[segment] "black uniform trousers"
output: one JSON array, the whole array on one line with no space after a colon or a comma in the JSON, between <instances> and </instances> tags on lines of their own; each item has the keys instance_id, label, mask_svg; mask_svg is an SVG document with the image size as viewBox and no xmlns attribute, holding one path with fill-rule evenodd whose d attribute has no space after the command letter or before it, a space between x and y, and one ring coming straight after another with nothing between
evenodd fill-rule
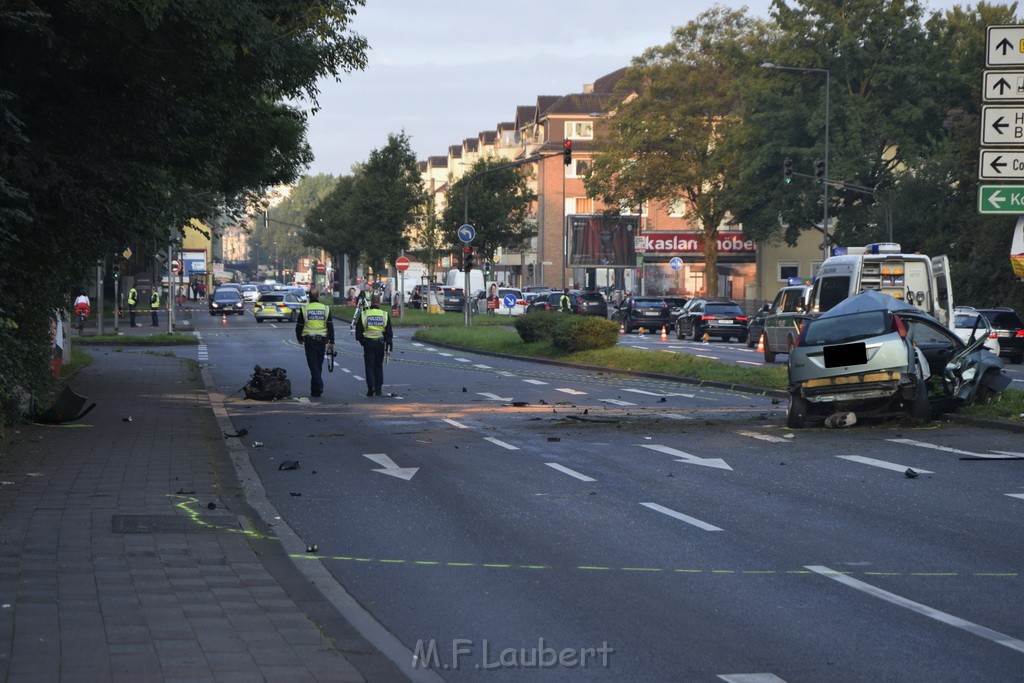
<instances>
[{"instance_id":1,"label":"black uniform trousers","mask_svg":"<svg viewBox=\"0 0 1024 683\"><path fill-rule=\"evenodd\" d=\"M130 326L135 328L136 324L136 304L128 304L129 308Z\"/></svg>"},{"instance_id":2,"label":"black uniform trousers","mask_svg":"<svg viewBox=\"0 0 1024 683\"><path fill-rule=\"evenodd\" d=\"M383 377L383 365L386 352L386 345L383 339L363 339L364 371L367 388L377 394L382 393Z\"/></svg>"},{"instance_id":3,"label":"black uniform trousers","mask_svg":"<svg viewBox=\"0 0 1024 683\"><path fill-rule=\"evenodd\" d=\"M303 344L308 367L311 374L310 396L315 397L321 396L324 385L322 377L322 370L328 341L326 336L320 335L308 335L303 337Z\"/></svg>"}]
</instances>

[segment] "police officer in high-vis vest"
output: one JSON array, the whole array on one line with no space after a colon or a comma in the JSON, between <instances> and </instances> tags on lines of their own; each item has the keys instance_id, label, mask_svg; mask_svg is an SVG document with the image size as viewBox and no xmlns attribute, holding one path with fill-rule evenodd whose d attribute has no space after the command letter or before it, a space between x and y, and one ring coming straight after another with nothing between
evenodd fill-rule
<instances>
[{"instance_id":1,"label":"police officer in high-vis vest","mask_svg":"<svg viewBox=\"0 0 1024 683\"><path fill-rule=\"evenodd\" d=\"M334 325L329 307L319 302L319 289L313 286L309 292L310 302L303 307L299 314L295 328L297 340L303 345L307 362L311 375L310 396L321 397L323 388L322 370L325 352L333 352L335 341Z\"/></svg>"},{"instance_id":2,"label":"police officer in high-vis vest","mask_svg":"<svg viewBox=\"0 0 1024 683\"><path fill-rule=\"evenodd\" d=\"M136 309L138 301L138 292L134 284L130 289L127 296L127 301L129 309L130 319L130 327L136 327Z\"/></svg>"},{"instance_id":3,"label":"police officer in high-vis vest","mask_svg":"<svg viewBox=\"0 0 1024 683\"><path fill-rule=\"evenodd\" d=\"M152 290L150 302L152 321L151 326L155 327L159 325L158 314L161 296L160 295L159 287L155 286Z\"/></svg>"},{"instance_id":4,"label":"police officer in high-vis vest","mask_svg":"<svg viewBox=\"0 0 1024 683\"><path fill-rule=\"evenodd\" d=\"M383 364L385 355L390 356L392 352L393 332L389 312L381 308L381 298L379 293L374 293L371 297L369 306L356 316L356 340L362 344L364 352L364 370L368 389L367 396L382 396Z\"/></svg>"}]
</instances>

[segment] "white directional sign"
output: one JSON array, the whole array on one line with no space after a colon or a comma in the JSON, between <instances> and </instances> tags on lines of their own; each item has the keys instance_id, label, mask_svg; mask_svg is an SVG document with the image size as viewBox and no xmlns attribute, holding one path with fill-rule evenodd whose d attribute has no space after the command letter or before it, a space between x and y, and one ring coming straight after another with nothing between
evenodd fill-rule
<instances>
[{"instance_id":1,"label":"white directional sign","mask_svg":"<svg viewBox=\"0 0 1024 683\"><path fill-rule=\"evenodd\" d=\"M982 119L981 142L984 145L1024 146L1024 106L1010 106L984 105L982 109Z\"/></svg>"},{"instance_id":2,"label":"white directional sign","mask_svg":"<svg viewBox=\"0 0 1024 683\"><path fill-rule=\"evenodd\" d=\"M1024 180L1024 150L1004 149L982 149L980 153L978 178L982 180Z\"/></svg>"},{"instance_id":3,"label":"white directional sign","mask_svg":"<svg viewBox=\"0 0 1024 683\"><path fill-rule=\"evenodd\" d=\"M986 66L993 67L1003 66L1001 67L1024 66L1024 26L987 26L986 53Z\"/></svg>"},{"instance_id":4,"label":"white directional sign","mask_svg":"<svg viewBox=\"0 0 1024 683\"><path fill-rule=\"evenodd\" d=\"M985 102L1024 102L1024 70L987 70L983 72L984 82L982 95Z\"/></svg>"}]
</instances>

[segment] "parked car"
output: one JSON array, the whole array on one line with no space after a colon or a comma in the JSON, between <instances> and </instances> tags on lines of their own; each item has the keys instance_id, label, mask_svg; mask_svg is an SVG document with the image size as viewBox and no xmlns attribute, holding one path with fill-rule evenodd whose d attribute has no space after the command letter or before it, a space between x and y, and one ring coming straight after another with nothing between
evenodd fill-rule
<instances>
[{"instance_id":1,"label":"parked car","mask_svg":"<svg viewBox=\"0 0 1024 683\"><path fill-rule=\"evenodd\" d=\"M954 332L966 343L970 342L972 337L984 336L986 341L984 347L997 356L1000 355L1000 345L997 333L991 327L986 317L982 315L973 307L957 306L954 310Z\"/></svg>"},{"instance_id":2,"label":"parked car","mask_svg":"<svg viewBox=\"0 0 1024 683\"><path fill-rule=\"evenodd\" d=\"M244 314L244 302L238 289L231 287L222 287L217 289L209 300L209 315Z\"/></svg>"},{"instance_id":3,"label":"parked car","mask_svg":"<svg viewBox=\"0 0 1024 683\"><path fill-rule=\"evenodd\" d=\"M682 313L689 299L682 297L667 296L662 298L670 309L670 316L673 321L677 319Z\"/></svg>"},{"instance_id":4,"label":"parked car","mask_svg":"<svg viewBox=\"0 0 1024 683\"><path fill-rule=\"evenodd\" d=\"M440 287L440 303L443 310L453 312L463 312L465 309L466 299L463 288L455 287Z\"/></svg>"},{"instance_id":5,"label":"parked car","mask_svg":"<svg viewBox=\"0 0 1024 683\"><path fill-rule=\"evenodd\" d=\"M623 300L612 312L611 319L620 321L625 332L631 332L642 327L648 331L656 331L663 327L670 328L673 323L671 316L671 309L662 297L644 296L630 296Z\"/></svg>"},{"instance_id":6,"label":"parked car","mask_svg":"<svg viewBox=\"0 0 1024 683\"><path fill-rule=\"evenodd\" d=\"M683 339L689 336L696 341L702 340L705 334L711 337L719 337L726 343L735 336L740 343L747 342L747 329L748 317L734 300L721 298L700 298L689 300L682 314L674 322L677 339Z\"/></svg>"},{"instance_id":7,"label":"parked car","mask_svg":"<svg viewBox=\"0 0 1024 683\"><path fill-rule=\"evenodd\" d=\"M995 400L1011 381L1002 371L1003 361L983 348L984 338L966 345L957 335L930 315L906 302L870 289L845 300L817 318L806 321L788 359L788 380L790 396L786 425L795 428L803 427L811 416L826 416L841 411L870 415L908 414L922 420L973 401L988 402Z\"/></svg>"},{"instance_id":8,"label":"parked car","mask_svg":"<svg viewBox=\"0 0 1024 683\"><path fill-rule=\"evenodd\" d=\"M524 314L528 305L521 290L517 288L505 287L498 287L496 290L496 307L492 309L494 314L501 315L517 316ZM488 302L486 294L482 289L478 294L475 300L477 313L488 313ZM506 305L506 298L513 297L515 303L511 308Z\"/></svg>"},{"instance_id":9,"label":"parked car","mask_svg":"<svg viewBox=\"0 0 1024 683\"><path fill-rule=\"evenodd\" d=\"M747 326L746 346L749 348L754 348L761 337L764 329L764 322L770 311L771 303L766 303L752 316L750 316Z\"/></svg>"},{"instance_id":10,"label":"parked car","mask_svg":"<svg viewBox=\"0 0 1024 683\"><path fill-rule=\"evenodd\" d=\"M290 322L295 321L303 305L292 291L273 291L261 295L253 310L256 321L260 323L268 319L286 320Z\"/></svg>"},{"instance_id":11,"label":"parked car","mask_svg":"<svg viewBox=\"0 0 1024 683\"><path fill-rule=\"evenodd\" d=\"M259 290L257 285L253 284L246 284L241 286L241 293L245 302L255 302L259 296Z\"/></svg>"},{"instance_id":12,"label":"parked car","mask_svg":"<svg viewBox=\"0 0 1024 683\"><path fill-rule=\"evenodd\" d=\"M290 286L286 291L294 294L298 298L299 302L304 304L309 302L308 293L307 289L300 286Z\"/></svg>"},{"instance_id":13,"label":"parked car","mask_svg":"<svg viewBox=\"0 0 1024 683\"><path fill-rule=\"evenodd\" d=\"M998 338L1000 346L1000 355L1009 359L1012 363L1019 364L1024 362L1024 322L1018 314L1011 308L1001 307L1003 308L978 308L979 313L985 316Z\"/></svg>"},{"instance_id":14,"label":"parked car","mask_svg":"<svg viewBox=\"0 0 1024 683\"><path fill-rule=\"evenodd\" d=\"M542 293L527 306L526 313L532 313L544 311L560 311L560 303L563 291L549 291ZM570 291L569 293L571 313L578 314L582 311L582 306L581 301L576 292Z\"/></svg>"},{"instance_id":15,"label":"parked car","mask_svg":"<svg viewBox=\"0 0 1024 683\"><path fill-rule=\"evenodd\" d=\"M774 362L778 354L789 353L799 335L801 323L808 317L812 286L800 284L782 287L777 294L764 321L764 334L763 353L765 362L770 363Z\"/></svg>"},{"instance_id":16,"label":"parked car","mask_svg":"<svg viewBox=\"0 0 1024 683\"><path fill-rule=\"evenodd\" d=\"M573 293L580 299L581 305L581 313L585 315L600 316L598 317L608 318L608 305L606 299L600 292L592 291L578 291L574 290Z\"/></svg>"},{"instance_id":17,"label":"parked car","mask_svg":"<svg viewBox=\"0 0 1024 683\"><path fill-rule=\"evenodd\" d=\"M441 290L440 286L435 284L427 285L414 285L407 304L411 308L423 309L428 307L429 303L428 298L428 293L432 290L437 297L440 304L440 298Z\"/></svg>"}]
</instances>

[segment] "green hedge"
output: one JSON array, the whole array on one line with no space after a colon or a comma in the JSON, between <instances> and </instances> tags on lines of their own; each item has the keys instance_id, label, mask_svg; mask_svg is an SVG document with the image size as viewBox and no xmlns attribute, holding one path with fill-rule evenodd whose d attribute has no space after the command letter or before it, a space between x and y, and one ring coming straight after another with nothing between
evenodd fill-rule
<instances>
[{"instance_id":1,"label":"green hedge","mask_svg":"<svg viewBox=\"0 0 1024 683\"><path fill-rule=\"evenodd\" d=\"M612 347L618 343L618 326L612 321L600 317L575 315L553 312L540 312L518 317L515 322L515 328L521 339L526 343L549 341L557 348L568 351L579 351Z\"/></svg>"}]
</instances>

